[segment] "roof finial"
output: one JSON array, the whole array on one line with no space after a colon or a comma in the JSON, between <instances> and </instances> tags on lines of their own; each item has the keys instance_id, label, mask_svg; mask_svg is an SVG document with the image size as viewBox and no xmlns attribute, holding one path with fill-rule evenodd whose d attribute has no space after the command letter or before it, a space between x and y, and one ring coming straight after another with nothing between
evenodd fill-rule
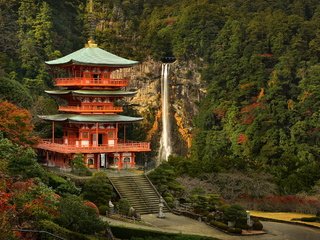
<instances>
[{"instance_id":1,"label":"roof finial","mask_svg":"<svg viewBox=\"0 0 320 240\"><path fill-rule=\"evenodd\" d=\"M88 42L85 46L87 48L93 48L97 47L97 45L91 36Z\"/></svg>"}]
</instances>

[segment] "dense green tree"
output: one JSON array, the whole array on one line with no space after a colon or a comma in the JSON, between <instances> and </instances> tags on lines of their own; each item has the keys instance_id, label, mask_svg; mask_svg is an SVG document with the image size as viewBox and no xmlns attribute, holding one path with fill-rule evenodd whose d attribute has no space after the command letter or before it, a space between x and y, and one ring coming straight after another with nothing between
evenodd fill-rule
<instances>
[{"instance_id":1,"label":"dense green tree","mask_svg":"<svg viewBox=\"0 0 320 240\"><path fill-rule=\"evenodd\" d=\"M70 195L62 199L59 204L59 216L56 221L64 227L68 229L76 232L88 234L92 234L103 231L105 228L105 224L99 217L94 209L85 205L82 199L74 195Z\"/></svg>"},{"instance_id":2,"label":"dense green tree","mask_svg":"<svg viewBox=\"0 0 320 240\"><path fill-rule=\"evenodd\" d=\"M83 188L83 198L93 202L94 203L98 206L104 205L108 205L109 201L110 199L111 201L112 191L112 187L107 177L107 174L102 172L98 172L91 178L87 181L86 182Z\"/></svg>"},{"instance_id":3,"label":"dense green tree","mask_svg":"<svg viewBox=\"0 0 320 240\"><path fill-rule=\"evenodd\" d=\"M37 163L36 155L33 149L20 146L11 142L11 141L5 138L1 137L0 140L0 156L1 168L5 173L5 171L9 173L14 176L19 176L25 179L38 177L46 182L47 179L45 172L38 162Z\"/></svg>"}]
</instances>

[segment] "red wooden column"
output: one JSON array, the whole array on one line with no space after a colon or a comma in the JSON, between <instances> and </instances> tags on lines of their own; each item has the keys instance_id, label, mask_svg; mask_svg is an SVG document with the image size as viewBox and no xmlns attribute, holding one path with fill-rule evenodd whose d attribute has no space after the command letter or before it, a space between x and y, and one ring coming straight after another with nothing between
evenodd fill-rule
<instances>
[{"instance_id":1,"label":"red wooden column","mask_svg":"<svg viewBox=\"0 0 320 240\"><path fill-rule=\"evenodd\" d=\"M131 157L131 167L132 169L135 165L135 154L136 153L132 152Z\"/></svg>"},{"instance_id":2,"label":"red wooden column","mask_svg":"<svg viewBox=\"0 0 320 240\"><path fill-rule=\"evenodd\" d=\"M54 143L55 137L55 123L56 122L52 121L52 143Z\"/></svg>"},{"instance_id":3,"label":"red wooden column","mask_svg":"<svg viewBox=\"0 0 320 240\"><path fill-rule=\"evenodd\" d=\"M123 158L122 153L119 153L119 164L121 170L123 167Z\"/></svg>"},{"instance_id":4,"label":"red wooden column","mask_svg":"<svg viewBox=\"0 0 320 240\"><path fill-rule=\"evenodd\" d=\"M100 155L101 154L97 153L97 167L96 167L99 172L100 169Z\"/></svg>"},{"instance_id":5,"label":"red wooden column","mask_svg":"<svg viewBox=\"0 0 320 240\"><path fill-rule=\"evenodd\" d=\"M100 124L96 123L96 146L98 146L98 129L99 125Z\"/></svg>"}]
</instances>

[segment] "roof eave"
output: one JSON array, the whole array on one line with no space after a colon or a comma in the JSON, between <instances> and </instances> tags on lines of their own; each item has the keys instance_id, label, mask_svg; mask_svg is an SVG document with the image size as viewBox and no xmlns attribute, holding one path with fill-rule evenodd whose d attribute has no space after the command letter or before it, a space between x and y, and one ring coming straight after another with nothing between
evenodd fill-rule
<instances>
[{"instance_id":1,"label":"roof eave","mask_svg":"<svg viewBox=\"0 0 320 240\"><path fill-rule=\"evenodd\" d=\"M98 66L105 67L103 66L112 67L116 67L120 68L127 67L131 67L139 64L139 62L137 61L132 61L132 63L125 64L121 64L103 63L98 63L82 62L71 59L72 60L60 63L49 63L54 61L56 60L48 61L47 61L44 63L50 66L62 66L73 65L90 66Z\"/></svg>"}]
</instances>

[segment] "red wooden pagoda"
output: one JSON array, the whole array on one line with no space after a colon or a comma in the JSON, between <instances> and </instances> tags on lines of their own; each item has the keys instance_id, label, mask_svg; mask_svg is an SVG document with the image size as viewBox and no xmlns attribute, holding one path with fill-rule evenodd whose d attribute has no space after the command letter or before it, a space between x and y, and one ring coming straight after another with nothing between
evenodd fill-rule
<instances>
[{"instance_id":1,"label":"red wooden pagoda","mask_svg":"<svg viewBox=\"0 0 320 240\"><path fill-rule=\"evenodd\" d=\"M60 114L53 115L39 116L40 118L52 122L52 139L44 139L36 146L45 158L48 165L64 168L69 168L72 160L75 154L80 153L84 155L84 160L88 167L96 169L105 168L131 168L135 167L135 152L150 152L150 143L146 142L136 142L118 138L118 132L119 126L142 120L142 118L131 117L117 114L123 112L122 106L115 106L115 101L124 97L133 96L136 92L125 91L125 87L128 86L128 80L124 79L116 79L112 78L112 72L121 68L127 68L137 64L138 62L125 59L98 48L91 39L86 46L86 47L68 55L58 59L46 62L51 68L63 76L55 79L55 84L59 89L45 92L55 97L64 100L66 106L59 106ZM63 137L59 139L55 138L55 123L62 123Z\"/></svg>"}]
</instances>

